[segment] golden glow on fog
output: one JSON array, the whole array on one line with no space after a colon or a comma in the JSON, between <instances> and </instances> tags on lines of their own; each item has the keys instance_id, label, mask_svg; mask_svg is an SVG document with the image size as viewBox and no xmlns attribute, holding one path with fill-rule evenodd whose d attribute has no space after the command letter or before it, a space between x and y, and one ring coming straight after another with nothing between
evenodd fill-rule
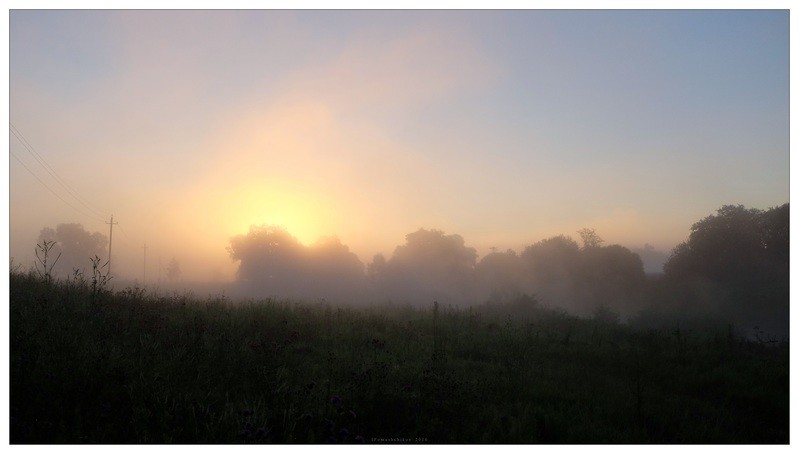
<instances>
[{"instance_id":1,"label":"golden glow on fog","mask_svg":"<svg viewBox=\"0 0 799 454\"><path fill-rule=\"evenodd\" d=\"M322 201L309 190L279 183L255 183L237 185L229 195L217 199L217 219L224 232L229 236L247 233L252 225L268 224L284 227L303 244L311 244L321 236L328 235L330 210Z\"/></svg>"}]
</instances>

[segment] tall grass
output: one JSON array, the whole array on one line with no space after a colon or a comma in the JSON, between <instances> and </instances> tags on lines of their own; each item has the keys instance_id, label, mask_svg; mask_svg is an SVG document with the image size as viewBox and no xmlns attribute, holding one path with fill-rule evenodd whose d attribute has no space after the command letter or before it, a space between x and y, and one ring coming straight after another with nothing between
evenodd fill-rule
<instances>
[{"instance_id":1,"label":"tall grass","mask_svg":"<svg viewBox=\"0 0 799 454\"><path fill-rule=\"evenodd\" d=\"M51 281L32 274L11 274L11 443L573 443L788 443L788 345L744 341L730 332L639 331L617 323L613 318L581 319L541 307L531 297L510 305L489 305L468 309L432 306L425 310L399 306L363 308L333 307L323 303L296 304L269 300L234 303L220 297L201 299L185 295L152 295L140 289L96 292L88 283Z\"/></svg>"}]
</instances>

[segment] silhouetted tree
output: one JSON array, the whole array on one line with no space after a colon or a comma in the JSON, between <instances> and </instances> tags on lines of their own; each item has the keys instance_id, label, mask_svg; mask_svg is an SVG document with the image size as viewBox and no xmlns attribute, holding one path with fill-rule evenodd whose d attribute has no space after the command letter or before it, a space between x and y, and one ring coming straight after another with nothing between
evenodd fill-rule
<instances>
[{"instance_id":1,"label":"silhouetted tree","mask_svg":"<svg viewBox=\"0 0 799 454\"><path fill-rule=\"evenodd\" d=\"M789 205L785 204L768 210L748 209L741 205L724 205L714 215L710 215L692 225L688 239L674 248L670 257L664 266L666 276L672 284L686 286L690 289L688 296L695 304L703 305L713 310L720 310L726 315L740 323L754 323L768 319L776 327L776 322L783 321L787 330L788 286L788 265Z\"/></svg>"},{"instance_id":2,"label":"silhouetted tree","mask_svg":"<svg viewBox=\"0 0 799 454\"><path fill-rule=\"evenodd\" d=\"M770 260L783 265L788 264L789 254L789 204L786 203L778 207L772 208L762 213L763 241L763 245Z\"/></svg>"},{"instance_id":3,"label":"silhouetted tree","mask_svg":"<svg viewBox=\"0 0 799 454\"><path fill-rule=\"evenodd\" d=\"M81 224L70 223L68 224L58 224L55 230L48 227L42 229L39 236L38 243L45 241L55 241L55 245L50 253L54 257L61 255L52 272L55 277L65 278L73 274L76 269L85 276L91 275L91 258L99 256L104 264L107 259L107 237L97 232L92 233L85 230Z\"/></svg>"},{"instance_id":4,"label":"silhouetted tree","mask_svg":"<svg viewBox=\"0 0 799 454\"><path fill-rule=\"evenodd\" d=\"M645 281L645 274L641 258L627 248L619 245L611 245L603 247L591 247L581 250L581 264L578 281L579 286L585 292L587 306L594 309L603 307L622 312L628 314L640 308L638 299L639 293Z\"/></svg>"},{"instance_id":5,"label":"silhouetted tree","mask_svg":"<svg viewBox=\"0 0 799 454\"><path fill-rule=\"evenodd\" d=\"M634 306L635 298L644 278L643 266L639 256L619 245L601 246L602 240L593 229L584 229L580 231L584 245L581 249L572 238L561 235L540 241L526 248L521 256L526 277L527 290L540 296L544 302L563 307L581 315L590 315L600 306L618 311L627 312Z\"/></svg>"},{"instance_id":6,"label":"silhouetted tree","mask_svg":"<svg viewBox=\"0 0 799 454\"><path fill-rule=\"evenodd\" d=\"M364 265L354 253L336 237L327 237L320 240L309 248L306 258L306 274L308 278L313 279L312 287L314 296L321 298L336 299L340 300L355 296L354 293L360 293L365 283L364 270Z\"/></svg>"},{"instance_id":7,"label":"silhouetted tree","mask_svg":"<svg viewBox=\"0 0 799 454\"><path fill-rule=\"evenodd\" d=\"M386 262L383 275L378 285L380 290L391 299L401 299L421 303L428 303L434 300L441 302L463 303L474 297L470 291L474 286L473 277L477 254L474 248L466 247L463 238L458 234L445 235L442 231L421 229L406 236L406 243L396 248L391 258Z\"/></svg>"},{"instance_id":8,"label":"silhouetted tree","mask_svg":"<svg viewBox=\"0 0 799 454\"><path fill-rule=\"evenodd\" d=\"M716 281L736 281L751 277L759 265L765 251L764 233L761 211L754 209L747 209L742 206L725 205L718 210L718 214L706 217L693 225L688 240L676 247L664 267L666 274L672 277L683 276L701 276Z\"/></svg>"},{"instance_id":9,"label":"silhouetted tree","mask_svg":"<svg viewBox=\"0 0 799 454\"><path fill-rule=\"evenodd\" d=\"M578 233L580 236L583 243L583 249L598 248L604 241L595 231L595 229L589 228L584 228L578 231Z\"/></svg>"},{"instance_id":10,"label":"silhouetted tree","mask_svg":"<svg viewBox=\"0 0 799 454\"><path fill-rule=\"evenodd\" d=\"M573 309L576 292L576 280L580 262L580 249L578 245L571 237L559 235L538 242L525 248L520 257L523 267L525 291L538 295L543 302L557 304L562 307Z\"/></svg>"},{"instance_id":11,"label":"silhouetted tree","mask_svg":"<svg viewBox=\"0 0 799 454\"><path fill-rule=\"evenodd\" d=\"M559 235L538 242L528 247L522 252L521 257L527 267L529 272L534 276L536 281L548 281L552 279L567 277L571 280L576 272L579 264L579 246L571 237Z\"/></svg>"},{"instance_id":12,"label":"silhouetted tree","mask_svg":"<svg viewBox=\"0 0 799 454\"><path fill-rule=\"evenodd\" d=\"M480 260L475 267L475 273L477 284L481 287L481 292L492 301L511 301L523 293L523 274L522 263L515 251L509 249L505 252L491 252Z\"/></svg>"},{"instance_id":13,"label":"silhouetted tree","mask_svg":"<svg viewBox=\"0 0 799 454\"><path fill-rule=\"evenodd\" d=\"M245 286L247 290L259 296L272 296L283 297L296 296L301 289L300 284L304 278L303 255L303 247L296 238L291 235L282 227L265 226L251 226L247 234L233 237L228 251L232 259L240 261L236 276Z\"/></svg>"},{"instance_id":14,"label":"silhouetted tree","mask_svg":"<svg viewBox=\"0 0 799 454\"><path fill-rule=\"evenodd\" d=\"M376 254L373 258L372 262L367 266L367 275L371 279L378 279L385 273L386 265L386 260L383 254Z\"/></svg>"},{"instance_id":15,"label":"silhouetted tree","mask_svg":"<svg viewBox=\"0 0 799 454\"><path fill-rule=\"evenodd\" d=\"M364 282L363 265L357 257L335 237L323 239L311 247L305 247L282 227L265 226L252 226L247 234L233 237L228 251L232 259L240 261L237 277L249 291L254 292L260 296L273 296L287 298L309 298L344 299L361 294Z\"/></svg>"},{"instance_id":16,"label":"silhouetted tree","mask_svg":"<svg viewBox=\"0 0 799 454\"><path fill-rule=\"evenodd\" d=\"M295 237L291 235L284 229L279 227L262 225L263 226L251 226L249 232L245 235L238 235L232 238L228 251L232 259L240 261L237 277L242 281L261 284L265 287L269 288L290 290L294 283L297 275L303 271L302 257L304 248Z\"/></svg>"}]
</instances>

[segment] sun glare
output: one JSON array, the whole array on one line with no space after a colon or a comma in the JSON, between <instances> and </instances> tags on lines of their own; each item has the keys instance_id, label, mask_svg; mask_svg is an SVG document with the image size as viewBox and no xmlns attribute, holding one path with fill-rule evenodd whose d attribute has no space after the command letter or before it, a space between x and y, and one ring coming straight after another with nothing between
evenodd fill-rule
<instances>
[{"instance_id":1,"label":"sun glare","mask_svg":"<svg viewBox=\"0 0 799 454\"><path fill-rule=\"evenodd\" d=\"M325 227L328 223L325 206L319 199L306 191L258 184L252 184L236 188L237 196L227 199L221 212L225 213L222 218L225 229L231 236L248 232L251 226L264 224L282 227L304 244L311 244L326 234Z\"/></svg>"}]
</instances>

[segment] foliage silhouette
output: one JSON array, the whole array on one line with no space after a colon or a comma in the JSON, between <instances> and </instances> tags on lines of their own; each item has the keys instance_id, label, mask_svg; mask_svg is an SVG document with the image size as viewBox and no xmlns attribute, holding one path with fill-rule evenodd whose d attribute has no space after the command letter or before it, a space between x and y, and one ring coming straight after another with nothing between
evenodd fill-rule
<instances>
[{"instance_id":1,"label":"foliage silhouette","mask_svg":"<svg viewBox=\"0 0 799 454\"><path fill-rule=\"evenodd\" d=\"M596 248L600 246L604 241L596 232L594 228L584 228L578 231L578 233L583 243L583 249L587 249Z\"/></svg>"},{"instance_id":2,"label":"foliage silhouette","mask_svg":"<svg viewBox=\"0 0 799 454\"><path fill-rule=\"evenodd\" d=\"M38 275L48 283L52 281L53 277L53 268L57 263L61 256L61 251L53 262L50 260L52 256L52 251L56 244L54 241L43 240L41 243L37 244L35 253L38 263L35 264L35 269Z\"/></svg>"},{"instance_id":3,"label":"foliage silhouette","mask_svg":"<svg viewBox=\"0 0 799 454\"><path fill-rule=\"evenodd\" d=\"M406 302L423 306L437 300L444 305L471 305L486 301L509 301L524 295L534 295L545 304L589 317L607 310L626 320L664 317L668 320L715 317L722 323L731 323L739 327L758 323L773 332L787 333L788 257L788 209L786 205L764 211L729 205L694 224L688 240L676 247L664 267L664 278L645 274L643 260L639 254L617 244L606 245L594 228L577 231L583 243L582 247L571 237L560 235L539 241L525 248L522 253L493 251L478 261L475 249L467 246L460 235L425 229L410 233L389 259L378 253L366 268L335 236L305 247L284 229L270 226L252 227L249 233L232 238L229 250L232 259L240 261L238 273L239 284L253 296L323 299L353 302ZM641 251L651 259L663 260L648 244Z\"/></svg>"},{"instance_id":4,"label":"foliage silhouette","mask_svg":"<svg viewBox=\"0 0 799 454\"><path fill-rule=\"evenodd\" d=\"M421 229L406 235L406 243L397 247L392 256L383 266L382 259L377 257L369 267L377 293L390 300L411 302L418 304L428 304L434 300L446 304L461 304L469 301L473 298L474 282L474 269L477 257L476 249L466 246L462 236L455 234L447 235L439 230Z\"/></svg>"},{"instance_id":5,"label":"foliage silhouette","mask_svg":"<svg viewBox=\"0 0 799 454\"><path fill-rule=\"evenodd\" d=\"M343 300L350 299L360 299L364 290L365 282L363 265L357 257L335 237L323 239L309 247L303 245L282 227L264 226L252 226L247 234L233 237L228 251L232 259L240 262L237 277L247 290L256 294L286 298L301 298Z\"/></svg>"},{"instance_id":6,"label":"foliage silhouette","mask_svg":"<svg viewBox=\"0 0 799 454\"><path fill-rule=\"evenodd\" d=\"M706 310L719 312L733 323L749 325L768 325L770 329L787 333L789 277L789 205L785 204L768 210L748 209L741 205L726 205L717 210L716 214L708 216L692 225L688 239L674 248L669 259L664 266L664 271L669 283L692 305Z\"/></svg>"},{"instance_id":7,"label":"foliage silhouette","mask_svg":"<svg viewBox=\"0 0 799 454\"><path fill-rule=\"evenodd\" d=\"M524 275L521 258L514 251L509 249L505 252L492 252L482 258L475 266L476 281L482 295L487 295L488 300L496 302L509 302L524 293Z\"/></svg>"},{"instance_id":8,"label":"foliage silhouette","mask_svg":"<svg viewBox=\"0 0 799 454\"><path fill-rule=\"evenodd\" d=\"M108 240L106 236L97 232L91 233L85 230L81 224L71 223L57 224L55 229L46 227L41 230L39 237L39 243L44 241L56 243L51 252L62 256L52 269L52 275L60 277L64 277L75 274L75 269L87 276L91 271L89 266L90 260L93 256L107 257L107 248Z\"/></svg>"},{"instance_id":9,"label":"foliage silhouette","mask_svg":"<svg viewBox=\"0 0 799 454\"><path fill-rule=\"evenodd\" d=\"M579 231L584 243L581 249L572 238L561 235L540 241L526 248L521 255L525 268L528 286L526 290L538 295L550 304L559 305L574 313L586 316L591 314L601 307L609 307L629 315L637 310L637 298L644 279L643 265L639 256L623 246L618 245L600 246L603 241L593 229L583 229Z\"/></svg>"}]
</instances>

